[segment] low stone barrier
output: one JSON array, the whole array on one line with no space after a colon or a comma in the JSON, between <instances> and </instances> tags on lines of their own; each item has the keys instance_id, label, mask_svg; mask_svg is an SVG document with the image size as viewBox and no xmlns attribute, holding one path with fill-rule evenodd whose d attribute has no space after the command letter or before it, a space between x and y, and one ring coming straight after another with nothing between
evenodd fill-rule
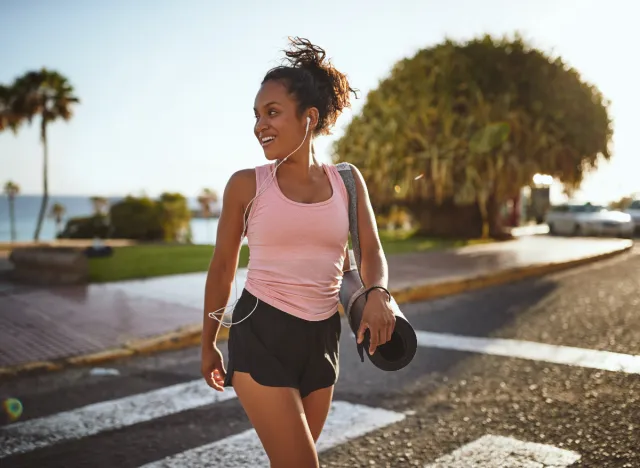
<instances>
[{"instance_id":1,"label":"low stone barrier","mask_svg":"<svg viewBox=\"0 0 640 468\"><path fill-rule=\"evenodd\" d=\"M8 258L14 267L10 275L14 280L32 284L47 285L82 284L88 282L89 274L88 260L83 249L68 247L27 247L14 249Z\"/></svg>"}]
</instances>

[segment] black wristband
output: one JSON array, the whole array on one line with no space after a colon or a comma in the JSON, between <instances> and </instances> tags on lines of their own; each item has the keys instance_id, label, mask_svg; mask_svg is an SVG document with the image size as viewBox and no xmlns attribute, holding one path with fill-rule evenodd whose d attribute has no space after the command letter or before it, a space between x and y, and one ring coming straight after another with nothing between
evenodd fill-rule
<instances>
[{"instance_id":1,"label":"black wristband","mask_svg":"<svg viewBox=\"0 0 640 468\"><path fill-rule=\"evenodd\" d=\"M383 286L375 285L376 286L372 286L366 289L365 294L365 299L368 300L368 294L374 289L380 289L386 292L389 298L389 302L391 299L391 295L389 291L384 287Z\"/></svg>"}]
</instances>

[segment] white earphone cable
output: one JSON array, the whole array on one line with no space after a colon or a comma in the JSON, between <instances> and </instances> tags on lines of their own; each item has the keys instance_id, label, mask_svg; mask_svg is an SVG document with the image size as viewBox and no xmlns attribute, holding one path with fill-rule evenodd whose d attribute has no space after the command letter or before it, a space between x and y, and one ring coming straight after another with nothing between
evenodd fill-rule
<instances>
[{"instance_id":1,"label":"white earphone cable","mask_svg":"<svg viewBox=\"0 0 640 468\"><path fill-rule=\"evenodd\" d=\"M270 178L264 181L256 190L256 194L247 205L247 206L243 215L243 228L240 241L241 243L245 236L248 227L247 224L247 212L255 199L265 191L268 187L268 185L262 189L263 185L267 182L273 182L278 167L283 163L293 154L300 149L306 140L308 135L311 118L307 116L307 121L304 139L298 147L279 162L276 162ZM219 321L221 325L230 328L233 324L238 324L250 317L257 307L260 300L256 298L256 304L250 313L245 317L237 322L225 322L223 319L225 313L224 310L235 307L239 300L237 296L238 292L237 281L237 270L234 276L234 283L236 295L236 299L234 303L208 313L209 317ZM221 315L223 317L218 319L217 315ZM224 312L218 313L221 309Z\"/></svg>"}]
</instances>

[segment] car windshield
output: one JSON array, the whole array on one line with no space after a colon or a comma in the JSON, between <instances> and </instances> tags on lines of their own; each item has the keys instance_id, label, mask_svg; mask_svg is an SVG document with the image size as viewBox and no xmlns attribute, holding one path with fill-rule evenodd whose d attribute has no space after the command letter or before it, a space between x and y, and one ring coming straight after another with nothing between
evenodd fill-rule
<instances>
[{"instance_id":1,"label":"car windshield","mask_svg":"<svg viewBox=\"0 0 640 468\"><path fill-rule=\"evenodd\" d=\"M640 200L635 200L630 204L629 209L637 210L640 210Z\"/></svg>"},{"instance_id":2,"label":"car windshield","mask_svg":"<svg viewBox=\"0 0 640 468\"><path fill-rule=\"evenodd\" d=\"M570 211L576 213L594 213L599 212L604 210L606 209L602 206L596 205L586 204L584 205L574 205L570 206Z\"/></svg>"}]
</instances>

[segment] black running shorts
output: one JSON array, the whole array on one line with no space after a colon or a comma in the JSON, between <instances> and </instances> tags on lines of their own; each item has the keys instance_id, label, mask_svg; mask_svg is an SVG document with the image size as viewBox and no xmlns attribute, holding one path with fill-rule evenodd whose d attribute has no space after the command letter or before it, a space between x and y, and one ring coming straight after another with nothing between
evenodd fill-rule
<instances>
[{"instance_id":1,"label":"black running shorts","mask_svg":"<svg viewBox=\"0 0 640 468\"><path fill-rule=\"evenodd\" d=\"M329 318L321 321L309 321L291 315L261 301L256 305L256 297L244 289L233 311L228 344L228 357L224 387L232 387L232 378L234 371L249 373L256 382L264 386L279 387L289 387L298 389L302 398L319 389L329 387L336 383L339 372L339 342L341 330L341 319L338 311ZM255 308L250 317L239 323Z\"/></svg>"}]
</instances>

